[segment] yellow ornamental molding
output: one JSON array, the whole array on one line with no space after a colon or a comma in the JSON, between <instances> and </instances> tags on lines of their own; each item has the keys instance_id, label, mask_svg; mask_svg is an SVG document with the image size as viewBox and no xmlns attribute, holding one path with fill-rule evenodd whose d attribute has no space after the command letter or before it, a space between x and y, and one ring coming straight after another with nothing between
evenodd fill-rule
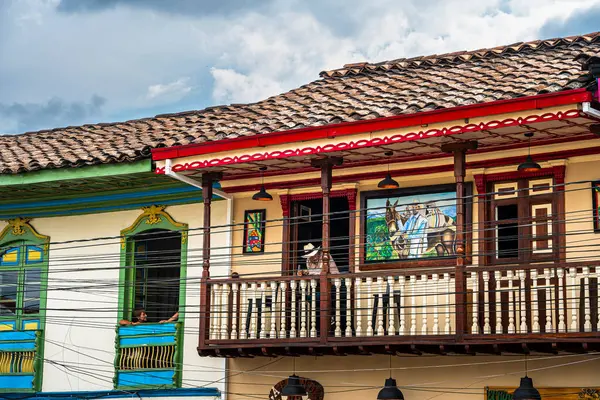
<instances>
[{"instance_id":1,"label":"yellow ornamental molding","mask_svg":"<svg viewBox=\"0 0 600 400\"><path fill-rule=\"evenodd\" d=\"M152 206L142 207L142 209L147 216L145 223L149 225L159 224L162 220L160 216L161 214L165 214L164 210L167 206L157 205L150 205Z\"/></svg>"},{"instance_id":2,"label":"yellow ornamental molding","mask_svg":"<svg viewBox=\"0 0 600 400\"><path fill-rule=\"evenodd\" d=\"M19 239L25 235L32 235L36 238L46 242L44 247L47 252L49 237L44 235L39 234L33 227L30 223L31 218L16 217L16 218L7 220L8 225L0 232L0 243L7 238Z\"/></svg>"},{"instance_id":3,"label":"yellow ornamental molding","mask_svg":"<svg viewBox=\"0 0 600 400\"><path fill-rule=\"evenodd\" d=\"M151 205L142 207L142 214L138 216L134 223L127 228L122 230L120 241L123 251L126 247L126 237L140 231L140 225L156 225L162 223L167 223L177 230L182 230L182 241L184 244L187 240L187 224L177 222L165 211L166 205Z\"/></svg>"},{"instance_id":4,"label":"yellow ornamental molding","mask_svg":"<svg viewBox=\"0 0 600 400\"><path fill-rule=\"evenodd\" d=\"M25 234L27 229L30 227L28 223L32 220L30 218L26 218L16 217L18 218L8 220L9 225L12 230L12 234L16 236L20 236Z\"/></svg>"}]
</instances>

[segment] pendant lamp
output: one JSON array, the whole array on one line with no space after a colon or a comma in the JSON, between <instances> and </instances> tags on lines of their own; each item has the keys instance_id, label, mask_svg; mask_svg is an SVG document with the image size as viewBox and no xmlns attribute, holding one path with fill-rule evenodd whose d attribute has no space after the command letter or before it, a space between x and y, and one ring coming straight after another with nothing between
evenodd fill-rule
<instances>
[{"instance_id":1,"label":"pendant lamp","mask_svg":"<svg viewBox=\"0 0 600 400\"><path fill-rule=\"evenodd\" d=\"M523 135L529 139L528 150L528 154L524 163L521 163L518 167L518 171L523 172L533 172L537 171L541 169L540 165L534 161L531 155L531 138L535 135L531 132L528 132Z\"/></svg>"},{"instance_id":2,"label":"pendant lamp","mask_svg":"<svg viewBox=\"0 0 600 400\"><path fill-rule=\"evenodd\" d=\"M541 400L541 396L538 390L533 386L533 382L531 378L527 376L521 378L520 382L520 386L516 389L513 395L513 400Z\"/></svg>"},{"instance_id":3,"label":"pendant lamp","mask_svg":"<svg viewBox=\"0 0 600 400\"><path fill-rule=\"evenodd\" d=\"M260 167L261 175L261 187L259 191L252 196L252 199L258 201L272 201L273 199L272 195L269 194L266 190L264 184L264 172L266 169L266 167Z\"/></svg>"},{"instance_id":4,"label":"pendant lamp","mask_svg":"<svg viewBox=\"0 0 600 400\"><path fill-rule=\"evenodd\" d=\"M399 186L398 182L391 177L389 163L388 161L388 171L384 179L382 180L378 183L378 188L385 189L394 189L399 188ZM384 154L388 157L389 157L393 155L393 151L389 151L385 153Z\"/></svg>"},{"instance_id":5,"label":"pendant lamp","mask_svg":"<svg viewBox=\"0 0 600 400\"><path fill-rule=\"evenodd\" d=\"M404 400L403 394L397 386L396 380L392 378L391 354L389 358L390 364L390 378L387 378L385 381L384 387L381 389L377 397L377 400Z\"/></svg>"},{"instance_id":6,"label":"pendant lamp","mask_svg":"<svg viewBox=\"0 0 600 400\"><path fill-rule=\"evenodd\" d=\"M295 373L295 358L293 358L293 373L288 379L286 386L282 389L281 394L281 398L287 397L288 400L302 398L308 395L305 387L301 384L300 379Z\"/></svg>"}]
</instances>

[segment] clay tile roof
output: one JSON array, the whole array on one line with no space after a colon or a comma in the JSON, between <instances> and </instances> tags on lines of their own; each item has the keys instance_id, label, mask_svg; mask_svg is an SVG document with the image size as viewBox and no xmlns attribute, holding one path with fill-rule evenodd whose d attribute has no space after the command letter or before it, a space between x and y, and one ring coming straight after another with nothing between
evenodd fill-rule
<instances>
[{"instance_id":1,"label":"clay tile roof","mask_svg":"<svg viewBox=\"0 0 600 400\"><path fill-rule=\"evenodd\" d=\"M586 87L592 83L592 78L583 67L591 57L600 56L600 32L585 35L535 41L472 51L462 51L439 55L405 58L375 63L362 62L345 65L341 68L322 72L319 79L288 92L255 103L218 106L196 111L159 115L155 117L116 123L102 123L33 132L17 135L0 135L0 174L12 174L35 170L132 161L148 158L152 148L189 144L341 122L363 120L492 101Z\"/></svg>"}]
</instances>

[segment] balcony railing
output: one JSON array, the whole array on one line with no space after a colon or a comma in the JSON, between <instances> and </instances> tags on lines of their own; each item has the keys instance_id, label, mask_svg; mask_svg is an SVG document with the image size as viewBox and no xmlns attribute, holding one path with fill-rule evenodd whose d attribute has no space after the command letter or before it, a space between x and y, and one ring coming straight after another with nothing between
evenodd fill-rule
<instances>
[{"instance_id":1,"label":"balcony railing","mask_svg":"<svg viewBox=\"0 0 600 400\"><path fill-rule=\"evenodd\" d=\"M181 373L181 334L180 323L166 323L162 324L146 324L123 326L117 328L115 368L116 372L114 382L116 388L131 388L163 386L178 386Z\"/></svg>"},{"instance_id":2,"label":"balcony railing","mask_svg":"<svg viewBox=\"0 0 600 400\"><path fill-rule=\"evenodd\" d=\"M29 331L8 331L0 332L0 392L13 391L39 391L42 361L42 357L38 356L40 349L40 343L42 335L42 331L33 330Z\"/></svg>"},{"instance_id":3,"label":"balcony railing","mask_svg":"<svg viewBox=\"0 0 600 400\"><path fill-rule=\"evenodd\" d=\"M582 265L557 267L531 265L526 267L491 269L472 267L466 274L466 303L457 305L454 269L440 269L425 271L384 271L376 273L329 275L324 286L319 276L289 277L254 279L209 280L210 308L205 350L249 347L259 345L264 348L286 346L326 347L377 344L426 344L489 343L495 340L515 340L519 337L543 338L545 334L550 342L557 333L584 339L599 330L598 280L600 276L600 267ZM466 318L466 332L457 332L456 318ZM322 309L320 298L328 296L327 309ZM327 318L326 325L320 324L321 318ZM327 326L326 332L321 332L321 326Z\"/></svg>"}]
</instances>

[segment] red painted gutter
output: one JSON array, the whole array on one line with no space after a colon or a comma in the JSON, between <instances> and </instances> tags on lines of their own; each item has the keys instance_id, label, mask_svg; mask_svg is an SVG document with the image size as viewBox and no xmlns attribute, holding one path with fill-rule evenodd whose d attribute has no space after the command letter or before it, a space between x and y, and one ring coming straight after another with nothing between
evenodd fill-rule
<instances>
[{"instance_id":1,"label":"red painted gutter","mask_svg":"<svg viewBox=\"0 0 600 400\"><path fill-rule=\"evenodd\" d=\"M181 146L153 149L151 157L154 161L243 149L328 138L361 133L395 129L413 126L425 125L461 119L481 117L491 115L517 112L591 101L593 96L586 88L577 89L533 96L455 107L446 109L361 121L349 122L316 127L311 127L221 140Z\"/></svg>"}]
</instances>

